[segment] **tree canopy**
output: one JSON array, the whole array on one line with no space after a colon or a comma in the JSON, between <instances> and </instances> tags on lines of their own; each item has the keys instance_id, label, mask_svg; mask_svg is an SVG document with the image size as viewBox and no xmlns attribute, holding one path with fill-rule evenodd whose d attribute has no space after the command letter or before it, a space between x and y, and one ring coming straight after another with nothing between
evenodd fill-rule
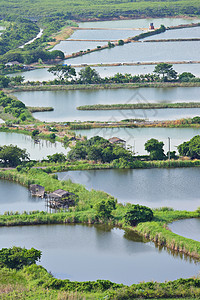
<instances>
[{"instance_id":1,"label":"tree canopy","mask_svg":"<svg viewBox=\"0 0 200 300\"><path fill-rule=\"evenodd\" d=\"M76 72L74 68L70 66L64 65L57 65L52 67L51 66L48 70L48 72L49 72L53 74L59 78L61 80L72 78L74 76L76 76Z\"/></svg>"},{"instance_id":2,"label":"tree canopy","mask_svg":"<svg viewBox=\"0 0 200 300\"><path fill-rule=\"evenodd\" d=\"M153 160L161 160L165 159L166 156L165 156L163 148L164 144L163 142L160 142L156 139L153 138L149 140L145 143L145 150L149 152L150 154L150 159Z\"/></svg>"},{"instance_id":3,"label":"tree canopy","mask_svg":"<svg viewBox=\"0 0 200 300\"><path fill-rule=\"evenodd\" d=\"M20 164L24 161L28 161L29 159L29 155L26 151L26 149L21 149L16 146L10 145L9 146L3 145L5 146L0 146L0 163L1 163L6 166L15 167Z\"/></svg>"},{"instance_id":4,"label":"tree canopy","mask_svg":"<svg viewBox=\"0 0 200 300\"><path fill-rule=\"evenodd\" d=\"M173 68L171 64L163 63L159 63L161 64L156 65L154 71L153 71L156 75L161 76L159 75L163 76L161 77L163 81L167 81L176 79L177 77L177 73Z\"/></svg>"},{"instance_id":5,"label":"tree canopy","mask_svg":"<svg viewBox=\"0 0 200 300\"><path fill-rule=\"evenodd\" d=\"M29 249L31 250L24 249L26 248L16 247L15 246L11 248L2 248L0 251L0 266L1 266L13 269L20 269L24 267L22 266L28 266L36 263L41 257L41 251L33 248Z\"/></svg>"},{"instance_id":6,"label":"tree canopy","mask_svg":"<svg viewBox=\"0 0 200 300\"><path fill-rule=\"evenodd\" d=\"M200 135L198 135L194 137L189 141L185 142L181 144L177 147L180 154L180 155L184 156L188 156L192 158L192 159L197 158L199 159L200 157Z\"/></svg>"},{"instance_id":7,"label":"tree canopy","mask_svg":"<svg viewBox=\"0 0 200 300\"><path fill-rule=\"evenodd\" d=\"M133 206L129 209L128 210L125 215L125 219L126 223L132 226L136 226L138 223L143 222L151 221L153 218L153 211L149 208L145 206L140 205L136 204L138 205L131 205Z\"/></svg>"},{"instance_id":8,"label":"tree canopy","mask_svg":"<svg viewBox=\"0 0 200 300\"><path fill-rule=\"evenodd\" d=\"M89 84L94 83L99 83L100 79L100 77L97 71L96 70L91 68L91 67L88 66L80 70L79 75L80 76L79 79L80 82L83 83Z\"/></svg>"}]
</instances>

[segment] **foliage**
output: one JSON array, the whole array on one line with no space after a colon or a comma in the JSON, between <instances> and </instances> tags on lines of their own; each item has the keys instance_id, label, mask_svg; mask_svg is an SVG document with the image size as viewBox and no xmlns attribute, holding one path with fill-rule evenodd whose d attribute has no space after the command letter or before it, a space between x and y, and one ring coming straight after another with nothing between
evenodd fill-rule
<instances>
[{"instance_id":1,"label":"foliage","mask_svg":"<svg viewBox=\"0 0 200 300\"><path fill-rule=\"evenodd\" d=\"M55 66L54 66L48 69L48 73L49 72L53 74L59 78L61 80L72 78L74 76L76 76L76 72L74 68L70 66L64 65L57 65Z\"/></svg>"},{"instance_id":2,"label":"foliage","mask_svg":"<svg viewBox=\"0 0 200 300\"><path fill-rule=\"evenodd\" d=\"M24 104L20 101L10 97L5 94L4 92L0 91L0 107L2 107L4 112L4 113L12 115L14 118L18 118L22 120L22 121L29 120L33 120L33 118L28 110Z\"/></svg>"},{"instance_id":3,"label":"foliage","mask_svg":"<svg viewBox=\"0 0 200 300\"><path fill-rule=\"evenodd\" d=\"M35 22L30 21L30 20L19 17L16 18L10 17L5 18L9 21L9 24L6 28L5 32L1 35L0 44L0 55L2 55L12 49L22 45L26 42L30 40L34 37L36 36L39 31L39 28Z\"/></svg>"},{"instance_id":4,"label":"foliage","mask_svg":"<svg viewBox=\"0 0 200 300\"><path fill-rule=\"evenodd\" d=\"M69 160L76 160L85 159L104 162L102 163L110 162L117 159L123 158L128 161L132 161L133 160L133 156L130 152L119 145L112 144L107 140L103 138L98 136L95 136L85 141L79 141L77 142L75 147L74 147L68 152L68 156L67 156Z\"/></svg>"},{"instance_id":5,"label":"foliage","mask_svg":"<svg viewBox=\"0 0 200 300\"><path fill-rule=\"evenodd\" d=\"M177 148L180 154L180 155L187 156L191 157L192 159L196 158L200 158L200 135L198 135L194 137L189 141L185 142L179 145L178 146Z\"/></svg>"},{"instance_id":6,"label":"foliage","mask_svg":"<svg viewBox=\"0 0 200 300\"><path fill-rule=\"evenodd\" d=\"M161 63L157 64L153 72L159 76L162 75L162 80L164 81L175 80L177 77L177 72L174 70L173 69L171 64L164 63Z\"/></svg>"},{"instance_id":7,"label":"foliage","mask_svg":"<svg viewBox=\"0 0 200 300\"><path fill-rule=\"evenodd\" d=\"M187 82L196 77L194 76L196 75L191 74L193 73L188 72L184 72L180 74L179 75L178 77L179 81L183 82Z\"/></svg>"},{"instance_id":8,"label":"foliage","mask_svg":"<svg viewBox=\"0 0 200 300\"><path fill-rule=\"evenodd\" d=\"M96 70L91 68L91 67L88 66L80 70L79 74L79 78L78 82L83 83L89 84L94 83L98 83L100 81L100 77L97 71Z\"/></svg>"},{"instance_id":9,"label":"foliage","mask_svg":"<svg viewBox=\"0 0 200 300\"><path fill-rule=\"evenodd\" d=\"M4 88L8 87L8 85L10 81L11 80L7 77L0 75L0 88Z\"/></svg>"},{"instance_id":10,"label":"foliage","mask_svg":"<svg viewBox=\"0 0 200 300\"><path fill-rule=\"evenodd\" d=\"M145 143L145 150L149 152L150 154L150 159L153 160L161 160L165 159L165 156L163 148L164 144L163 142L159 142L159 141L153 138L149 140Z\"/></svg>"},{"instance_id":11,"label":"foliage","mask_svg":"<svg viewBox=\"0 0 200 300\"><path fill-rule=\"evenodd\" d=\"M129 208L125 215L125 222L130 225L132 226L136 226L138 223L143 222L147 222L152 220L153 218L153 211L149 208L145 206L137 205L132 205L131 208Z\"/></svg>"},{"instance_id":12,"label":"foliage","mask_svg":"<svg viewBox=\"0 0 200 300\"><path fill-rule=\"evenodd\" d=\"M118 45L124 45L124 41L122 40L118 40Z\"/></svg>"},{"instance_id":13,"label":"foliage","mask_svg":"<svg viewBox=\"0 0 200 300\"><path fill-rule=\"evenodd\" d=\"M96 203L95 207L97 214L97 218L101 220L107 220L111 218L112 216L112 212L115 208L116 210L116 201L113 199L106 199L108 200L103 200L99 202Z\"/></svg>"},{"instance_id":14,"label":"foliage","mask_svg":"<svg viewBox=\"0 0 200 300\"><path fill-rule=\"evenodd\" d=\"M47 157L50 163L51 162L56 162L54 163L58 162L62 162L66 161L66 156L62 153L56 153L52 155L48 155Z\"/></svg>"},{"instance_id":15,"label":"foliage","mask_svg":"<svg viewBox=\"0 0 200 300\"><path fill-rule=\"evenodd\" d=\"M19 247L13 247L11 248L2 248L0 251L0 265L1 267L5 267L13 269L20 269L24 266L35 264L41 257L41 251L32 248L29 250Z\"/></svg>"},{"instance_id":16,"label":"foliage","mask_svg":"<svg viewBox=\"0 0 200 300\"><path fill-rule=\"evenodd\" d=\"M10 145L8 146L0 146L0 163L1 163L6 166L14 167L20 164L24 161L28 161L29 160L29 156L26 151L26 149L21 149L16 146Z\"/></svg>"}]
</instances>

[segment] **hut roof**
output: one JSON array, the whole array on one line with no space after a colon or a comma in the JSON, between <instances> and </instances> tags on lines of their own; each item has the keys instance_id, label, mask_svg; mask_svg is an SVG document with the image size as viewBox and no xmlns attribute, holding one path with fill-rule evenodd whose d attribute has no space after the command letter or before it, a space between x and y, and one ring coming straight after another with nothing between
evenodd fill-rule
<instances>
[{"instance_id":1,"label":"hut roof","mask_svg":"<svg viewBox=\"0 0 200 300\"><path fill-rule=\"evenodd\" d=\"M63 198L71 195L75 195L74 194L64 190L60 189L56 190L48 195L52 198Z\"/></svg>"},{"instance_id":2,"label":"hut roof","mask_svg":"<svg viewBox=\"0 0 200 300\"><path fill-rule=\"evenodd\" d=\"M121 139L117 137L113 137L109 139L109 142L112 143L120 142L125 143L126 141Z\"/></svg>"}]
</instances>

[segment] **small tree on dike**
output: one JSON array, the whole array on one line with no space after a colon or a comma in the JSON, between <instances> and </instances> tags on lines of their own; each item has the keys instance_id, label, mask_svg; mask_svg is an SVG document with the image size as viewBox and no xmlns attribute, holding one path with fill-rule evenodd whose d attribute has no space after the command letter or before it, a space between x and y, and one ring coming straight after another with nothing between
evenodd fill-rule
<instances>
[{"instance_id":1,"label":"small tree on dike","mask_svg":"<svg viewBox=\"0 0 200 300\"><path fill-rule=\"evenodd\" d=\"M133 226L136 226L138 223L143 222L147 222L152 220L153 218L153 211L149 208L145 206L143 206L136 204L138 205L132 205L132 206L126 213L124 217L125 219L126 224Z\"/></svg>"}]
</instances>

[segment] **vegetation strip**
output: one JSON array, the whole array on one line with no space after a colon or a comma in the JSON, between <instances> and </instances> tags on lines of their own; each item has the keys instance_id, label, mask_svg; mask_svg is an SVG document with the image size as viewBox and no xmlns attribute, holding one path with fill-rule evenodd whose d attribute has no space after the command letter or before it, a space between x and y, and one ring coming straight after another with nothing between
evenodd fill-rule
<instances>
[{"instance_id":1,"label":"vegetation strip","mask_svg":"<svg viewBox=\"0 0 200 300\"><path fill-rule=\"evenodd\" d=\"M52 111L55 109L52 107L31 107L29 106L27 107L30 112L32 113L39 112L43 112Z\"/></svg>"},{"instance_id":2,"label":"vegetation strip","mask_svg":"<svg viewBox=\"0 0 200 300\"><path fill-rule=\"evenodd\" d=\"M109 213L107 210L109 206L115 200L111 196L104 192L92 190L90 191L86 190L84 186L80 184L76 184L69 181L59 181L55 178L41 170L32 169L29 171L18 172L15 170L0 171L0 179L12 180L28 187L31 184L39 184L45 187L45 191L52 191L61 188L76 194L78 196L79 200L78 204L67 212L62 212L50 214L46 212L37 212L18 214L20 213L5 213L4 215L0 215L0 226L48 224L84 223L108 223L128 229L134 230L144 235L148 238L161 245L176 251L182 252L192 257L199 259L200 257L200 243L177 235L166 229L166 224L175 220L187 218L200 217L200 211L198 210L194 212L180 211L175 211L168 209L161 209L154 212L154 217L152 222L143 222L134 227L127 224L126 217L127 212L131 212L132 206L131 204L122 205L116 203L116 207L111 207ZM103 203L110 203L105 206L105 211L99 211L98 216L97 215L98 207L102 207Z\"/></svg>"},{"instance_id":3,"label":"vegetation strip","mask_svg":"<svg viewBox=\"0 0 200 300\"><path fill-rule=\"evenodd\" d=\"M200 106L200 102L192 102L188 103L182 102L184 103L146 103L126 104L106 104L86 105L77 107L77 110L116 110L137 109L157 109L176 108L199 108Z\"/></svg>"}]
</instances>

